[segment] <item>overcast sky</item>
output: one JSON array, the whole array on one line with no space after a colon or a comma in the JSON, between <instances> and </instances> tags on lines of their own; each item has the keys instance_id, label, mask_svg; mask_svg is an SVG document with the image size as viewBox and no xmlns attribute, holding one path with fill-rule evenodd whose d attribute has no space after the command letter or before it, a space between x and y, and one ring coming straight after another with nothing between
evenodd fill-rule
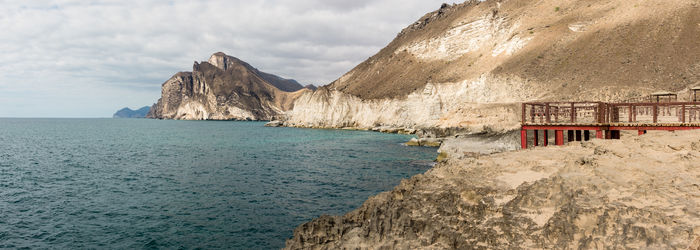
<instances>
[{"instance_id":1,"label":"overcast sky","mask_svg":"<svg viewBox=\"0 0 700 250\"><path fill-rule=\"evenodd\" d=\"M40 1L0 0L0 109L0 117L110 117L118 109L126 106L136 108L154 103L160 96L160 85L178 71L191 71L193 62L206 60L214 52L221 51L246 61L263 71L298 80L304 84L326 85L388 44L398 32L428 12L439 9L442 0L270 0L266 1L232 0L187 1L183 0L70 0Z\"/></svg>"}]
</instances>

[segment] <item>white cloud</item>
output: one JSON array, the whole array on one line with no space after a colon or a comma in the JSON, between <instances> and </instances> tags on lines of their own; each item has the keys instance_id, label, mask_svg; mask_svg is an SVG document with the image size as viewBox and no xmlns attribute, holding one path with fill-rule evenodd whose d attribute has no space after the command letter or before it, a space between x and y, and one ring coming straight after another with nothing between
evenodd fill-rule
<instances>
[{"instance_id":1,"label":"white cloud","mask_svg":"<svg viewBox=\"0 0 700 250\"><path fill-rule=\"evenodd\" d=\"M365 0L343 1L303 0L266 0L262 1L220 0L195 1L185 0L158 1L154 0L131 1L113 0L61 0L7 1L0 0L0 29L3 33L0 42L0 117L107 117L123 106L137 107L154 103L160 95L160 84L179 71L189 71L193 62L207 59L210 54L221 51L238 57L263 71L298 80L303 83L328 84L390 42L399 31L426 13L437 9L442 1L424 0Z\"/></svg>"}]
</instances>

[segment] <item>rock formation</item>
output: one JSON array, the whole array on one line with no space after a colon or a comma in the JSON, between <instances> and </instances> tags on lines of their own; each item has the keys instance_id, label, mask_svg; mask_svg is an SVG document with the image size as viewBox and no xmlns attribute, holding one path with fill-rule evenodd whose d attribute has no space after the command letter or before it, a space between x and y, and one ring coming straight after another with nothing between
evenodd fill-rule
<instances>
[{"instance_id":1,"label":"rock formation","mask_svg":"<svg viewBox=\"0 0 700 250\"><path fill-rule=\"evenodd\" d=\"M475 0L453 5L443 4L440 9L425 16L399 33L389 45L329 85L300 97L292 111L288 112L285 122L287 126L320 127L351 127L365 129L384 126L414 129L442 127L459 128L473 132L510 130L518 126L519 102L539 100L568 100L619 101L641 96L659 90L678 92L685 98L688 87L700 84L700 3L696 0L648 1L568 1L546 0L534 2L525 0Z\"/></svg>"},{"instance_id":2,"label":"rock formation","mask_svg":"<svg viewBox=\"0 0 700 250\"><path fill-rule=\"evenodd\" d=\"M661 131L641 136L625 135L622 140L594 140L587 142L577 142L561 147L552 147L502 153L474 158L454 156L425 173L404 181L393 190L370 198L358 209L342 216L323 216L297 228L292 239L287 241L287 249L582 249L683 249L700 247L700 131L680 132L672 133Z\"/></svg>"},{"instance_id":3,"label":"rock formation","mask_svg":"<svg viewBox=\"0 0 700 250\"><path fill-rule=\"evenodd\" d=\"M148 105L137 110L133 110L127 107L124 108L116 112L113 116L113 118L145 118L146 116L149 112L150 108Z\"/></svg>"},{"instance_id":4,"label":"rock formation","mask_svg":"<svg viewBox=\"0 0 700 250\"><path fill-rule=\"evenodd\" d=\"M162 119L213 120L270 120L281 113L292 108L294 100L302 94L312 91L301 86L298 82L262 72L237 58L219 52L212 55L207 62L195 63L192 72L179 72L172 77L162 85L162 96L152 108L147 117Z\"/></svg>"}]
</instances>

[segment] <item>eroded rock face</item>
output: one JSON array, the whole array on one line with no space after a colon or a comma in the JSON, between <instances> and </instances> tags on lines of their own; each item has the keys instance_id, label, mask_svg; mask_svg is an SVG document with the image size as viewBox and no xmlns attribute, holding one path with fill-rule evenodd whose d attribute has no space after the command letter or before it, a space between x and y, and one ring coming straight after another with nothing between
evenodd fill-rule
<instances>
[{"instance_id":1,"label":"eroded rock face","mask_svg":"<svg viewBox=\"0 0 700 250\"><path fill-rule=\"evenodd\" d=\"M295 108L287 113L285 124L289 126L312 127L322 127L370 129L382 126L409 129L452 128L460 128L464 131L473 132L493 131L504 132L516 128L519 124L518 115L520 108L515 102L526 99L534 95L534 91L519 82L503 79L498 81L486 76L474 81L465 81L456 83L428 84L422 89L401 98L373 99L365 100L359 97L325 87L301 96L295 103ZM484 83L491 80L489 85Z\"/></svg>"},{"instance_id":2,"label":"eroded rock face","mask_svg":"<svg viewBox=\"0 0 700 250\"><path fill-rule=\"evenodd\" d=\"M613 248L684 249L697 244L700 237L700 131L671 133L655 132L642 136L625 135L622 140L596 140L559 147L541 148L476 157L454 157L423 174L404 181L393 190L370 198L358 209L343 216L323 216L297 228L292 239L287 241L287 249L473 249L477 248L510 249L552 248L559 249L596 249Z\"/></svg>"},{"instance_id":3,"label":"eroded rock face","mask_svg":"<svg viewBox=\"0 0 700 250\"><path fill-rule=\"evenodd\" d=\"M661 90L678 92L681 100L687 99L689 86L700 85L700 25L700 8L696 0L674 0L661 2L617 1L568 1L546 0L533 4L528 0L488 1L473 0L460 4L442 6L439 10L429 13L405 29L382 50L316 93L301 97L288 117L290 126L373 128L379 126L415 129L423 127L456 127L476 132L517 126L520 108L509 107L526 101L625 101Z\"/></svg>"},{"instance_id":4,"label":"eroded rock face","mask_svg":"<svg viewBox=\"0 0 700 250\"><path fill-rule=\"evenodd\" d=\"M259 71L248 64L234 57L219 52L212 55L207 62L195 63L192 72L179 72L162 85L162 96L152 108L147 117L162 119L212 120L270 120L281 113L291 108L295 99L302 94L311 91L304 88L294 80L285 79ZM296 92L286 92L292 90Z\"/></svg>"}]
</instances>

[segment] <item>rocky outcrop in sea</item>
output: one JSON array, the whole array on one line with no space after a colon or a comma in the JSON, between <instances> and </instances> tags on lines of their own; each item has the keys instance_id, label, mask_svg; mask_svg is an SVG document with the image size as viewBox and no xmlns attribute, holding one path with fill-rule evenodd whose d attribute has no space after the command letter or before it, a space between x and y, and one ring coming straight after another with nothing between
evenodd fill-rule
<instances>
[{"instance_id":1,"label":"rocky outcrop in sea","mask_svg":"<svg viewBox=\"0 0 700 250\"><path fill-rule=\"evenodd\" d=\"M148 114L150 110L150 106L146 106L136 110L129 109L131 108L126 107L118 111L113 114L113 118L145 118L147 114Z\"/></svg>"},{"instance_id":2,"label":"rocky outcrop in sea","mask_svg":"<svg viewBox=\"0 0 700 250\"><path fill-rule=\"evenodd\" d=\"M262 72L237 58L219 52L212 55L207 62L195 62L192 72L179 72L172 77L162 85L162 96L147 115L148 118L167 119L202 120L271 120L285 111L293 108L293 101L302 94L313 91L303 87L294 80L282 78L268 73Z\"/></svg>"}]
</instances>

